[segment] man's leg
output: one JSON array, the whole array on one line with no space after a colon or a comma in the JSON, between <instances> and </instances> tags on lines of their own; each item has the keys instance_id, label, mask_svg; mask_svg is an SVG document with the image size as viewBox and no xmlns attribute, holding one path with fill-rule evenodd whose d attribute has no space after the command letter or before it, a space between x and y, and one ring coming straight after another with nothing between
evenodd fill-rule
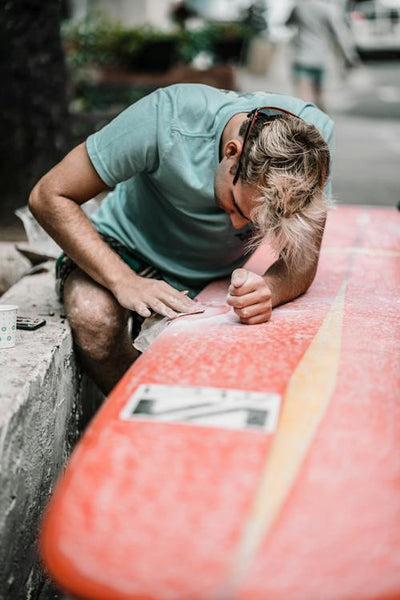
<instances>
[{"instance_id":1,"label":"man's leg","mask_svg":"<svg viewBox=\"0 0 400 600\"><path fill-rule=\"evenodd\" d=\"M107 395L138 356L138 352L133 348L128 327L129 311L121 307L109 291L94 281L77 267L66 279L64 289L64 304L73 335L76 348L82 366L103 392Z\"/></svg>"}]
</instances>

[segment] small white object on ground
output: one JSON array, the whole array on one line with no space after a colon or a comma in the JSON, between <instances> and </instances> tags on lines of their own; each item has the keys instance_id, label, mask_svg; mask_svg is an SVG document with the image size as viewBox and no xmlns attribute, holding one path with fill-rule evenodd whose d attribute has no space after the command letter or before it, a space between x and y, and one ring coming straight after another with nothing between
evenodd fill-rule
<instances>
[{"instance_id":1,"label":"small white object on ground","mask_svg":"<svg viewBox=\"0 0 400 600\"><path fill-rule=\"evenodd\" d=\"M14 347L16 342L16 322L18 306L14 305L0 305L0 349Z\"/></svg>"}]
</instances>

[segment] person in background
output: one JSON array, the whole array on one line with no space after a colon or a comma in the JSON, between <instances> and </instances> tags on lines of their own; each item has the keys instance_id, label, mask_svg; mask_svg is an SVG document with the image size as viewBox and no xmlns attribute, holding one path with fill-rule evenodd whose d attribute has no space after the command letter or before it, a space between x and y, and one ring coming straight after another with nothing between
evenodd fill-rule
<instances>
[{"instance_id":1,"label":"person in background","mask_svg":"<svg viewBox=\"0 0 400 600\"><path fill-rule=\"evenodd\" d=\"M292 72L296 88L297 95L306 101L316 104L320 109L324 111L323 86L328 57L332 49L336 47L343 59L345 69L353 68L359 64L359 58L350 28L346 20L343 5L336 0L297 0L290 13L286 24L295 28L295 32L292 42Z\"/></svg>"}]
</instances>

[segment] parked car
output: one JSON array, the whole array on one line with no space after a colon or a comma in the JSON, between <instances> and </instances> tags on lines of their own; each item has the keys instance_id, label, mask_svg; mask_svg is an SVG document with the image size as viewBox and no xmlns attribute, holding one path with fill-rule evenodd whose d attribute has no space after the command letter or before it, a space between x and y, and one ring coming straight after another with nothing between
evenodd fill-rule
<instances>
[{"instance_id":1,"label":"parked car","mask_svg":"<svg viewBox=\"0 0 400 600\"><path fill-rule=\"evenodd\" d=\"M400 0L367 0L369 1L352 2L349 13L351 26L356 42L357 47L361 55L366 58L393 58L400 57Z\"/></svg>"}]
</instances>

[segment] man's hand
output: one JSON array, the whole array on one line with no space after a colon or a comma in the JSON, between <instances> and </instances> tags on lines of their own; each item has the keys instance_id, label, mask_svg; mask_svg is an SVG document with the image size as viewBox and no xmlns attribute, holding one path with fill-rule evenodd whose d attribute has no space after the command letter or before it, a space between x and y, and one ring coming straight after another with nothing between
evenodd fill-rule
<instances>
[{"instance_id":1,"label":"man's hand","mask_svg":"<svg viewBox=\"0 0 400 600\"><path fill-rule=\"evenodd\" d=\"M132 311L136 312L143 317L149 317L154 312L167 317L172 318L176 317L179 313L190 313L194 311L196 307L196 303L186 296L184 292L179 292L167 283L163 281L141 277L132 273L131 276L113 287L112 291L120 305Z\"/></svg>"},{"instance_id":2,"label":"man's hand","mask_svg":"<svg viewBox=\"0 0 400 600\"><path fill-rule=\"evenodd\" d=\"M269 320L271 316L272 308L271 291L263 277L240 267L233 272L231 278L231 284L228 291L227 304L233 307L241 322L245 324L257 324L265 322Z\"/></svg>"}]
</instances>

